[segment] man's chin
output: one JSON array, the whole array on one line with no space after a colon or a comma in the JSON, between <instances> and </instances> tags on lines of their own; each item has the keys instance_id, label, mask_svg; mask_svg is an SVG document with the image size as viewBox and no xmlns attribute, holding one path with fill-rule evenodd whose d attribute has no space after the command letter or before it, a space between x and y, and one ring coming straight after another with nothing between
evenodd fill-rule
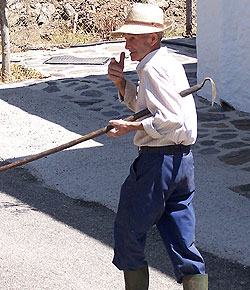
<instances>
[{"instance_id":1,"label":"man's chin","mask_svg":"<svg viewBox=\"0 0 250 290\"><path fill-rule=\"evenodd\" d=\"M137 61L136 54L137 53L131 52L130 55L132 61Z\"/></svg>"}]
</instances>

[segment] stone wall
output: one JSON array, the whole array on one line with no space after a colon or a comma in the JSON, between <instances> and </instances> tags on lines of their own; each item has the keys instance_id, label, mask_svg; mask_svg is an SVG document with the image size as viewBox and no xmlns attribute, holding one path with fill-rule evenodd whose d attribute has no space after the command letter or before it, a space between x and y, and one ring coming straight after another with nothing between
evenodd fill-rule
<instances>
[{"instance_id":1,"label":"stone wall","mask_svg":"<svg viewBox=\"0 0 250 290\"><path fill-rule=\"evenodd\" d=\"M239 1L231 0L197 0L197 13L198 17L197 24L197 38L198 74L198 81L201 81L204 77L209 76L213 78L216 83L217 89L217 101L220 99L236 109L241 111L250 112L250 55L249 51L250 43L249 33L250 29L250 9L249 0L243 0ZM211 89L207 84L201 94L207 99L211 99Z\"/></svg>"}]
</instances>

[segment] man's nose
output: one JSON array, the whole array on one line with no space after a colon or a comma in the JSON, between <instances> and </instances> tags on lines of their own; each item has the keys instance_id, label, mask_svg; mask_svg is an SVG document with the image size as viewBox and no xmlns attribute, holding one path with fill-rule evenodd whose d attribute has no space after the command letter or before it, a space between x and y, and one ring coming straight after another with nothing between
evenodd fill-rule
<instances>
[{"instance_id":1,"label":"man's nose","mask_svg":"<svg viewBox=\"0 0 250 290\"><path fill-rule=\"evenodd\" d=\"M128 41L126 39L125 48L125 49L129 49L130 46Z\"/></svg>"}]
</instances>

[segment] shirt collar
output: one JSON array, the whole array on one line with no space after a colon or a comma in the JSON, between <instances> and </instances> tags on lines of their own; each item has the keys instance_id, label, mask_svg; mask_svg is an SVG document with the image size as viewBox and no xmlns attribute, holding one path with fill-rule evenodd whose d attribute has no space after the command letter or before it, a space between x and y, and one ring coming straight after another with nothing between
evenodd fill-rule
<instances>
[{"instance_id":1,"label":"shirt collar","mask_svg":"<svg viewBox=\"0 0 250 290\"><path fill-rule=\"evenodd\" d=\"M155 50L147 54L139 63L136 68L136 70L139 70L145 66L156 54L160 53L161 49L162 51L162 46L161 48Z\"/></svg>"}]
</instances>

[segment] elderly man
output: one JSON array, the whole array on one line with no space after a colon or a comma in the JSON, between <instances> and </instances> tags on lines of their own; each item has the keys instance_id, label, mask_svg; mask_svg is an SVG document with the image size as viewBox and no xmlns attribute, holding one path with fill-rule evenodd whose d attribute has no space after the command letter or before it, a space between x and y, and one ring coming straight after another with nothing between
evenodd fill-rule
<instances>
[{"instance_id":1,"label":"elderly man","mask_svg":"<svg viewBox=\"0 0 250 290\"><path fill-rule=\"evenodd\" d=\"M183 289L202 290L208 289L204 261L194 244L195 219L192 201L195 192L193 158L191 148L197 137L197 120L195 104L192 95L183 98L178 94L189 86L183 67L169 54L166 47L161 47L161 39L165 28L163 11L158 7L148 4L135 4L130 11L123 26L112 33L122 35L126 40L125 48L129 50L131 59L138 62L137 71L139 78L139 87L125 79L123 74L125 54L121 53L119 63L114 59L109 63L108 76L118 88L120 101L136 112L147 108L153 115L138 122L129 122L121 120L111 120L109 124L114 127L107 135L115 137L120 136L135 130L134 144L139 148L139 154L130 168L130 173L121 188L120 199L114 226L115 250L113 262L117 268L124 271L125 284L126 290L148 290L149 280L148 266L144 254L147 232L152 226L156 225L172 262L178 283L183 283Z\"/></svg>"}]
</instances>

